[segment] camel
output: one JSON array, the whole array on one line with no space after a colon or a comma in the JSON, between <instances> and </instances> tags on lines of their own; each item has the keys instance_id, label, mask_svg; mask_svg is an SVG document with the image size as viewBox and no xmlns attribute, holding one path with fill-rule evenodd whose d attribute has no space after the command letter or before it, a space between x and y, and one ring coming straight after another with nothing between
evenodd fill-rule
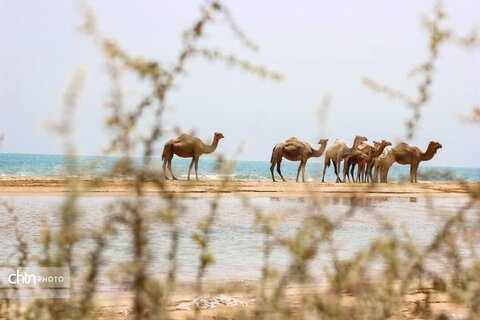
<instances>
[{"instance_id":1,"label":"camel","mask_svg":"<svg viewBox=\"0 0 480 320\"><path fill-rule=\"evenodd\" d=\"M379 162L379 166L378 168L381 182L387 182L388 172L393 163L396 162L403 165L410 165L410 183L417 183L417 172L420 162L431 160L436 154L438 149L442 148L441 144L435 141L430 141L426 151L422 152L418 147L411 146L404 142L400 143L394 148Z\"/></svg>"},{"instance_id":2,"label":"camel","mask_svg":"<svg viewBox=\"0 0 480 320\"><path fill-rule=\"evenodd\" d=\"M276 182L274 175L275 166L277 166L277 171L284 182L285 180L281 172L281 163L283 158L292 161L301 161L297 171L296 183L298 182L300 171L302 172L302 181L305 182L305 169L308 159L312 157L320 157L324 153L329 139L320 139L318 143L321 147L317 150L313 149L311 145L294 137L292 137L283 142L278 144L272 149L271 164L270 169L273 181Z\"/></svg>"},{"instance_id":3,"label":"camel","mask_svg":"<svg viewBox=\"0 0 480 320\"><path fill-rule=\"evenodd\" d=\"M324 168L323 172L322 181L323 183L326 170L326 168L330 165L330 161L333 161L335 173L337 177L336 182L342 182L339 176L340 168L340 163L354 151L358 148L359 145L368 140L366 137L357 135L354 140L352 148L348 148L346 144L341 140L337 139L327 150L325 154Z\"/></svg>"},{"instance_id":4,"label":"camel","mask_svg":"<svg viewBox=\"0 0 480 320\"><path fill-rule=\"evenodd\" d=\"M384 150L384 151L380 156L375 159L374 160L373 164L374 170L374 174L373 181L371 181L375 183L377 182L381 182L380 179L380 171L384 169L381 168L385 167L388 162L392 160L388 159L391 157L390 152L392 150L386 151L388 150Z\"/></svg>"},{"instance_id":5,"label":"camel","mask_svg":"<svg viewBox=\"0 0 480 320\"><path fill-rule=\"evenodd\" d=\"M177 180L172 171L171 167L171 163L174 155L185 158L192 157L188 172L187 180L190 180L190 175L192 167L195 163L195 172L196 180L198 180L198 162L201 155L213 153L217 147L220 139L224 138L223 134L219 132L215 132L213 141L211 145L207 145L198 138L188 134L182 134L175 139L168 140L164 147L162 155L164 175L165 179L168 180L166 168L168 163L168 169L170 172L173 179Z\"/></svg>"},{"instance_id":6,"label":"camel","mask_svg":"<svg viewBox=\"0 0 480 320\"><path fill-rule=\"evenodd\" d=\"M359 182L359 179L355 179L354 174L355 167L358 163L359 167L359 170L357 170L357 177L360 170L360 168L366 161L373 149L373 147L369 145L363 143L355 150L348 156L344 160L344 181L348 180L350 183L350 176L351 176L353 182ZM363 146L365 147L362 150L359 148ZM350 175L349 174L350 170Z\"/></svg>"},{"instance_id":7,"label":"camel","mask_svg":"<svg viewBox=\"0 0 480 320\"><path fill-rule=\"evenodd\" d=\"M358 179L358 174L362 178L362 182L373 182L373 176L372 171L374 164L375 159L382 155L386 147L391 146L391 142L385 140L379 141L374 141L374 145L364 163L360 164L357 177ZM362 145L358 148L361 149Z\"/></svg>"}]
</instances>

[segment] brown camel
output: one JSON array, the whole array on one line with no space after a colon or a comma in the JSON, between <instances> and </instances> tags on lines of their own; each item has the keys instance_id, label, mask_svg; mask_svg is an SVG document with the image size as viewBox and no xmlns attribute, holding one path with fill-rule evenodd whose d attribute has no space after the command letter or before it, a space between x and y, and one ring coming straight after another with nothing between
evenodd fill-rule
<instances>
[{"instance_id":1,"label":"brown camel","mask_svg":"<svg viewBox=\"0 0 480 320\"><path fill-rule=\"evenodd\" d=\"M411 183L417 183L417 173L418 167L421 161L427 161L432 159L437 152L443 146L439 143L431 140L426 151L422 152L419 148L404 143L400 143L394 148L380 161L379 168L380 178L381 182L387 182L388 172L393 163L396 162L403 165L410 165L410 179Z\"/></svg>"},{"instance_id":2,"label":"brown camel","mask_svg":"<svg viewBox=\"0 0 480 320\"><path fill-rule=\"evenodd\" d=\"M360 164L358 171L358 175L362 178L362 182L373 182L373 176L372 171L374 164L375 159L382 155L386 147L391 146L391 142L385 140L379 141L374 141L374 145L364 163ZM362 147L360 145L359 149Z\"/></svg>"},{"instance_id":3,"label":"brown camel","mask_svg":"<svg viewBox=\"0 0 480 320\"><path fill-rule=\"evenodd\" d=\"M350 182L350 176L353 182L357 182L354 176L354 171L357 164L361 167L366 161L373 149L373 147L369 145L363 143L355 150L353 150L351 154L344 159L344 181ZM361 151L360 149L363 145L364 147ZM357 176L359 171L357 170ZM350 170L350 175L348 174Z\"/></svg>"},{"instance_id":4,"label":"brown camel","mask_svg":"<svg viewBox=\"0 0 480 320\"><path fill-rule=\"evenodd\" d=\"M368 140L366 137L357 135L354 140L352 148L348 148L346 144L341 140L337 139L327 150L325 156L323 175L322 178L322 182L324 182L324 178L326 169L330 164L330 160L333 162L334 166L335 173L337 177L336 182L342 182L339 176L340 168L340 163L354 151L358 148L359 145Z\"/></svg>"},{"instance_id":5,"label":"brown camel","mask_svg":"<svg viewBox=\"0 0 480 320\"><path fill-rule=\"evenodd\" d=\"M313 149L311 145L306 142L298 140L299 139L293 137L286 140L285 142L277 144L272 150L271 163L270 169L273 181L275 182L274 171L276 165L277 167L277 171L284 182L285 180L281 172L281 163L283 158L292 161L300 161L300 164L298 168L296 180L298 182L300 171L302 172L302 181L305 182L305 169L308 159L312 157L320 157L324 153L329 139L320 139L318 143L321 147L317 150Z\"/></svg>"},{"instance_id":6,"label":"brown camel","mask_svg":"<svg viewBox=\"0 0 480 320\"><path fill-rule=\"evenodd\" d=\"M193 157L189 167L187 180L190 180L190 175L192 167L195 163L195 170L196 180L198 180L198 162L201 155L213 153L217 147L220 139L224 138L223 134L215 131L213 141L211 145L207 145L197 138L188 134L182 134L175 139L168 140L164 147L162 155L164 175L166 180L168 180L166 168L168 162L168 168L174 180L177 180L172 171L171 166L172 159L174 155L185 158Z\"/></svg>"}]
</instances>

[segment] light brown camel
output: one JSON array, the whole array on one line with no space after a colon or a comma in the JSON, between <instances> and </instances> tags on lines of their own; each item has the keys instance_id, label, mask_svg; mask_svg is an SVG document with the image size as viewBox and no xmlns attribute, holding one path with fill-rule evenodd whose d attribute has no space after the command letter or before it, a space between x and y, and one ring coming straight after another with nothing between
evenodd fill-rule
<instances>
[{"instance_id":1,"label":"light brown camel","mask_svg":"<svg viewBox=\"0 0 480 320\"><path fill-rule=\"evenodd\" d=\"M384 159L380 161L379 167L380 179L381 182L387 182L388 172L393 163L396 162L403 165L410 165L410 179L411 183L417 183L417 173L418 167L421 161L427 161L432 159L437 152L438 149L442 148L441 144L435 141L430 141L426 151L422 152L418 147L411 146L406 143L400 143L387 154Z\"/></svg>"},{"instance_id":2,"label":"light brown camel","mask_svg":"<svg viewBox=\"0 0 480 320\"><path fill-rule=\"evenodd\" d=\"M355 150L353 150L351 154L344 159L344 180L350 182L350 176L353 182L357 182L354 176L354 171L357 164L360 166L365 163L369 155L373 151L373 147L364 143L363 143ZM364 146L362 150L360 148ZM348 174L350 170L350 175ZM357 173L359 172L357 169Z\"/></svg>"},{"instance_id":3,"label":"light brown camel","mask_svg":"<svg viewBox=\"0 0 480 320\"><path fill-rule=\"evenodd\" d=\"M281 172L281 163L283 158L292 161L300 161L300 164L298 168L296 180L298 182L300 171L302 172L302 181L305 182L305 167L309 158L314 157L320 157L324 153L329 139L320 139L318 143L321 147L317 150L313 149L309 143L301 141L293 137L286 140L285 142L277 144L272 151L270 172L271 170L272 179L275 183L274 170L277 165L277 171L284 182L285 180Z\"/></svg>"},{"instance_id":4,"label":"light brown camel","mask_svg":"<svg viewBox=\"0 0 480 320\"><path fill-rule=\"evenodd\" d=\"M366 137L357 135L354 140L352 148L348 148L346 144L341 140L337 139L327 150L325 154L324 168L323 172L322 181L323 183L326 170L326 168L330 165L330 161L332 161L334 165L335 175L336 173L337 178L336 182L342 182L339 176L340 168L340 162L350 155L353 151L357 149L360 144L368 140Z\"/></svg>"},{"instance_id":5,"label":"light brown camel","mask_svg":"<svg viewBox=\"0 0 480 320\"><path fill-rule=\"evenodd\" d=\"M372 171L374 164L375 159L382 155L386 147L391 146L391 142L385 140L379 141L374 141L374 145L364 163L359 166L358 171L357 180L359 175L362 179L362 182L373 182L373 176ZM359 149L362 147L360 145Z\"/></svg>"},{"instance_id":6,"label":"light brown camel","mask_svg":"<svg viewBox=\"0 0 480 320\"><path fill-rule=\"evenodd\" d=\"M168 180L166 168L168 162L168 168L174 180L177 180L172 171L171 166L172 159L174 155L185 158L193 157L189 167L187 180L190 180L190 175L192 167L195 163L195 172L196 180L198 180L198 162L201 155L213 153L217 147L220 139L224 138L223 134L215 131L213 141L211 145L207 145L197 138L188 134L182 134L175 139L168 140L164 147L162 155L164 175L165 179Z\"/></svg>"},{"instance_id":7,"label":"light brown camel","mask_svg":"<svg viewBox=\"0 0 480 320\"><path fill-rule=\"evenodd\" d=\"M385 164L392 160L391 159L387 159L391 157L390 153L391 151L392 150L387 151L388 150L384 150L384 151L380 156L375 159L374 160L374 174L373 181L371 181L375 183L380 182L380 170L387 165Z\"/></svg>"}]
</instances>

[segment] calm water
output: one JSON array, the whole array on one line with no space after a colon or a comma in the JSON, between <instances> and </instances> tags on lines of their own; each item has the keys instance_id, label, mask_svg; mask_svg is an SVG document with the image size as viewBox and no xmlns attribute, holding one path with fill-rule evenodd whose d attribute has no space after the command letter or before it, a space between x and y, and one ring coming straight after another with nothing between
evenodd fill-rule
<instances>
[{"instance_id":1,"label":"calm water","mask_svg":"<svg viewBox=\"0 0 480 320\"><path fill-rule=\"evenodd\" d=\"M418 245L427 245L444 219L469 199L460 197L444 198L390 198L374 197L364 199L355 215L339 228L334 235L341 257L350 257L368 246L380 230L379 216L392 219L397 227L405 226ZM259 278L262 260L262 236L255 227L255 218L253 210L243 207L240 200L234 197L225 197L220 200L219 215L212 232L211 247L217 262L208 270L207 277L214 280L254 280ZM300 198L252 198L251 202L265 211L279 213L282 217L278 230L285 236L293 234L307 216L323 212L328 215L337 216L351 208L351 199L344 197L323 199L321 208L312 206L311 200ZM32 196L4 196L0 199L11 201L15 208L19 221L20 228L29 244L29 250L32 255L40 255L42 251L40 240L42 217L47 217L53 229L58 227L57 213L63 199L56 196ZM211 200L207 198L179 200L184 207L179 221L180 235L178 270L179 280L194 281L198 264L198 247L191 237L196 227L197 221L208 214ZM54 176L64 174L64 156L54 155L0 154L0 176ZM107 271L116 270L124 263L130 260L132 240L127 230L120 227L117 234L110 237L104 257L106 266L101 278L102 290L114 290L118 284L113 285L106 275ZM157 276L163 276L168 268L167 253L169 246L169 229L155 219L148 223L148 240L154 257L149 267L151 273ZM81 197L79 204L82 216L79 222L79 229L87 234L101 225L102 220L109 219L108 206L118 201L118 197ZM419 180L426 180L422 173L434 171L438 174L429 177L427 181L448 181L447 173L468 181L480 181L480 168L437 168L424 166L420 170ZM269 165L268 161L238 161L230 177L238 179L270 179ZM15 265L17 254L13 230L8 227L1 229L0 246L0 262ZM215 160L201 159L199 169L201 179L218 179ZM85 241L77 245L74 264L80 272L85 270L84 255L92 249L92 243ZM273 250L272 264L283 271L288 264L289 256L282 248ZM311 272L321 281L323 267L331 260L325 252L313 263ZM324 163L318 161L310 161L307 168L308 179L320 179ZM401 180L408 175L409 166L395 166L390 171L389 180ZM187 159L174 159L174 168L178 177L185 178L189 162ZM282 170L287 179L295 178L298 163L283 161ZM118 158L109 157L103 160L93 173L100 174L110 170ZM78 157L79 166L88 166L96 157ZM161 200L149 197L146 204L152 208L161 205ZM1 227L8 221L5 209L0 207ZM326 179L334 182L333 168L329 169ZM429 209L432 203L437 209L433 215ZM154 165L161 167L160 159L155 159ZM142 159L133 159L139 164ZM473 212L478 215L480 210Z\"/></svg>"},{"instance_id":2,"label":"calm water","mask_svg":"<svg viewBox=\"0 0 480 320\"><path fill-rule=\"evenodd\" d=\"M0 176L53 176L65 174L64 157L60 155L11 154L6 153L0 154ZM480 168L432 167L421 165L419 171L419 180L438 181L447 181L453 179L444 174L452 174L454 179L460 179L468 181L480 181ZM267 161L237 161L231 176L236 179L271 179L269 168L271 164ZM206 158L199 161L199 174L201 179L211 179L218 178L216 167L216 161ZM308 179L320 180L323 169L323 158L310 160L307 166L307 175ZM173 170L179 178L186 178L190 159L173 158ZM394 165L389 173L389 181L404 180L409 174L409 166ZM282 161L282 171L286 179L293 179L296 175L299 162ZM98 173L107 172L119 158L115 157L107 157L102 160L94 172ZM97 157L91 156L81 156L77 158L81 167L87 167ZM326 180L335 181L332 165L327 171ZM161 167L161 160L157 157L154 161L154 165ZM141 159L135 158L135 163L141 163ZM425 178L425 173L429 173L429 177Z\"/></svg>"},{"instance_id":3,"label":"calm water","mask_svg":"<svg viewBox=\"0 0 480 320\"><path fill-rule=\"evenodd\" d=\"M340 256L346 258L367 247L380 232L379 217L385 217L394 222L400 235L400 229L403 225L420 247L427 244L441 225L443 220L469 200L462 197L440 198L392 198L372 197L361 200L358 211L334 233ZM262 259L262 236L255 227L255 218L253 210L242 207L240 199L233 197L223 197L220 201L218 217L213 228L211 250L217 262L208 270L207 278L214 280L252 280L259 279ZM285 236L293 234L307 216L322 213L337 217L351 208L351 199L346 197L332 197L323 199L321 207L312 207L311 200L303 198L251 198L252 205L262 207L265 212L276 212L282 217L279 224L279 232ZM62 202L62 197L52 196L5 196L15 207L19 221L20 229L24 234L32 254L42 254L40 242L42 216L47 217L53 230L58 227L57 211ZM197 221L208 214L212 200L208 198L180 199L183 209L179 222L180 228L178 275L180 280L187 281L194 280L199 257L198 247L191 237ZM79 207L83 215L79 221L79 230L88 233L101 225L101 222L108 218L108 206L120 199L113 197L87 197L79 199ZM154 258L150 266L150 272L156 276L163 277L168 267L166 256L169 244L169 235L167 227L156 220L148 224L148 238ZM120 228L115 236L110 237L104 259L107 264L105 271L118 270L121 264L131 259L132 238L126 229ZM0 261L15 264L16 254L13 229L4 227L0 241ZM330 260L330 255L323 251L313 263L311 271L318 281L323 281L322 269ZM84 256L92 247L92 243L86 241L77 246L74 264L80 272L84 270ZM289 254L282 249L278 248L273 251L272 264L280 270L284 270L288 264ZM102 290L114 290L120 284L112 285L105 272L101 278ZM161 204L161 200L154 198L147 198L147 207L152 208ZM4 224L7 220L5 210L0 207L0 214ZM471 209L471 216L478 216L480 209ZM431 205L436 207L435 214L430 211Z\"/></svg>"}]
</instances>

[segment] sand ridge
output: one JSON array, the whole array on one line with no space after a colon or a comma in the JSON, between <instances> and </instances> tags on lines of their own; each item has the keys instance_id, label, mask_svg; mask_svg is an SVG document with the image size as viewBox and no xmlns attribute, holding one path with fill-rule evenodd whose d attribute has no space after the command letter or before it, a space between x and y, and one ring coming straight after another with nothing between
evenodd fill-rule
<instances>
[{"instance_id":1,"label":"sand ridge","mask_svg":"<svg viewBox=\"0 0 480 320\"><path fill-rule=\"evenodd\" d=\"M144 189L145 194L174 194L179 196L194 197L210 196L219 194L226 195L271 196L279 197L288 196L358 195L375 196L414 196L439 195L446 196L465 195L471 192L480 190L480 182L470 183L451 182L431 183L425 182L416 184L406 183L382 183L376 184L342 183L310 181L304 183L292 181L284 182L274 182L267 180L203 180L197 181L169 180L164 182L163 187L159 187L159 183L147 182ZM66 179L61 177L1 177L0 182L0 194L33 194L38 195L61 194L71 191ZM133 180L128 178L83 178L78 178L80 189L87 195L124 195L132 192Z\"/></svg>"}]
</instances>

